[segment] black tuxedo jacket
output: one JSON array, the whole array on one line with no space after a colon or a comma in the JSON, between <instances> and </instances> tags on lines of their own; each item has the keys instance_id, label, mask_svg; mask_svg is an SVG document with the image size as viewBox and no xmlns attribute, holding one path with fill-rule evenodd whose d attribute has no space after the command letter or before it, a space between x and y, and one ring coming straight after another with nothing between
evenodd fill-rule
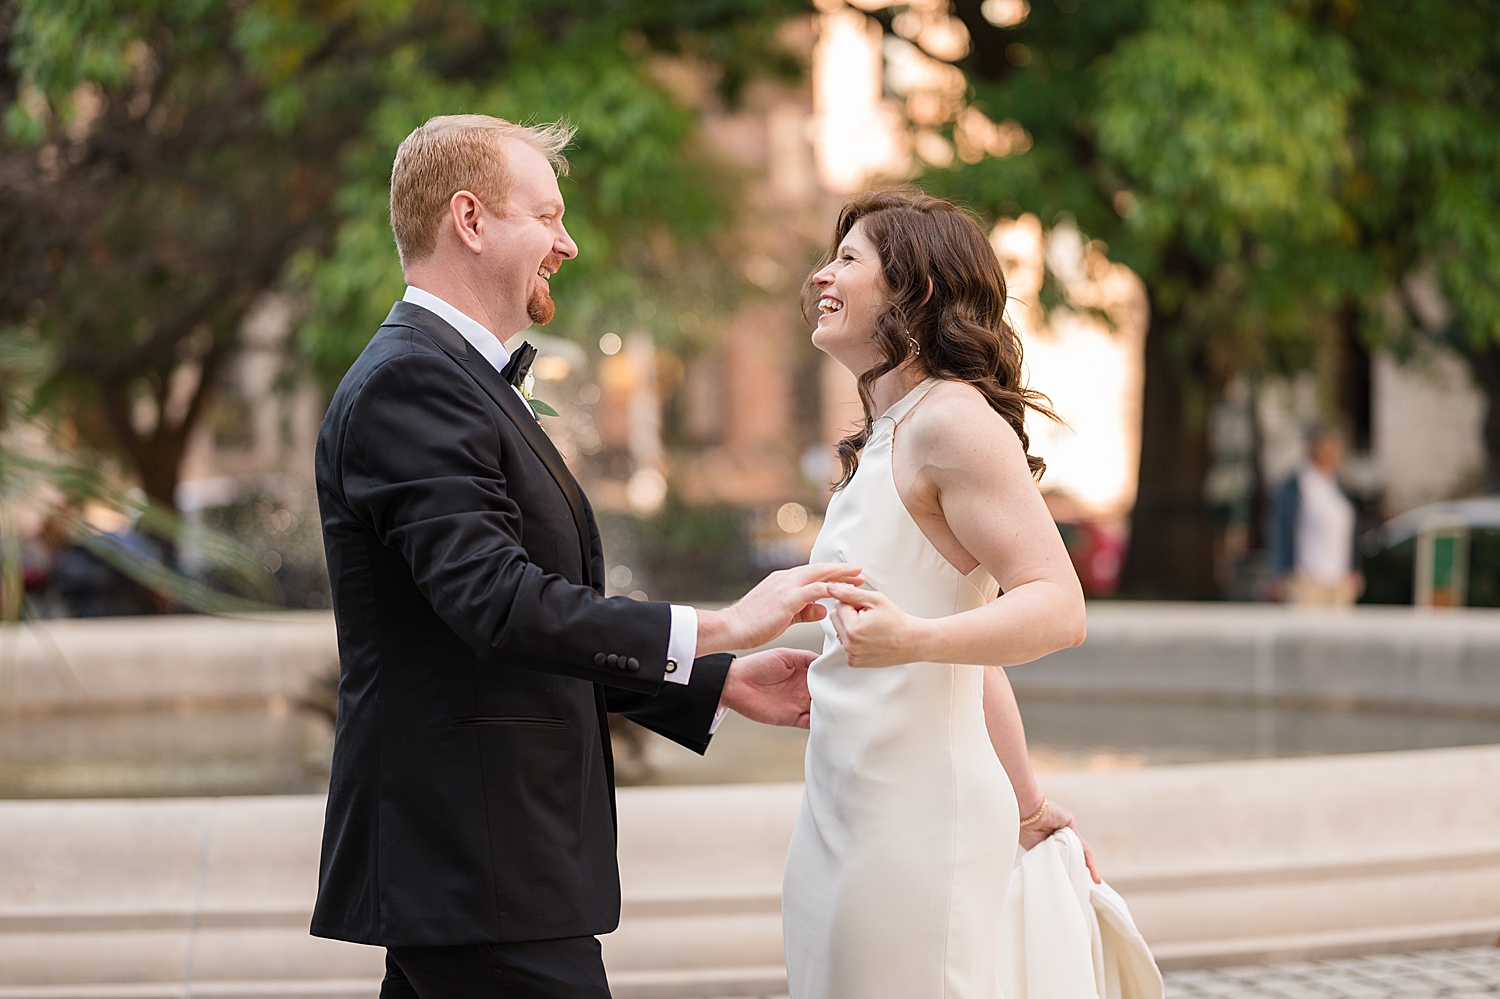
<instances>
[{"instance_id":1,"label":"black tuxedo jacket","mask_svg":"<svg viewBox=\"0 0 1500 999\"><path fill-rule=\"evenodd\" d=\"M690 748L703 752L731 656L700 657L687 685L663 683L670 626L670 605L603 597L601 541L587 500L524 402L455 329L427 309L400 301L340 384L321 429L316 450L317 486L342 662L336 733L313 934L383 946L456 945L594 935L615 929L619 914L612 766L605 711L617 711Z\"/></svg>"}]
</instances>

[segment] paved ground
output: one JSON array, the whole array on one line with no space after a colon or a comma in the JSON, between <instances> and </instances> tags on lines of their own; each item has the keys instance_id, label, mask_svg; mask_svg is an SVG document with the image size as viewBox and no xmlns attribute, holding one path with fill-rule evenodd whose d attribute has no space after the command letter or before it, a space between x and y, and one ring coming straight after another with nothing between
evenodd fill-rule
<instances>
[{"instance_id":1,"label":"paved ground","mask_svg":"<svg viewBox=\"0 0 1500 999\"><path fill-rule=\"evenodd\" d=\"M1248 966L1166 973L1166 999L1486 999L1500 996L1500 946L1363 957L1279 965Z\"/></svg>"},{"instance_id":2,"label":"paved ground","mask_svg":"<svg viewBox=\"0 0 1500 999\"><path fill-rule=\"evenodd\" d=\"M1170 973L1166 975L1166 999L1477 999L1500 996L1500 947L1475 948L1375 956L1280 965L1238 967Z\"/></svg>"}]
</instances>

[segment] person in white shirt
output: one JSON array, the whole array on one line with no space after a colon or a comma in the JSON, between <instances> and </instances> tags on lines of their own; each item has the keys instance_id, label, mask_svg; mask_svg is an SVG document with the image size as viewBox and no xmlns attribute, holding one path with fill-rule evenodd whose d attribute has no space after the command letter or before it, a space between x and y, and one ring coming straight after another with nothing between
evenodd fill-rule
<instances>
[{"instance_id":1,"label":"person in white shirt","mask_svg":"<svg viewBox=\"0 0 1500 999\"><path fill-rule=\"evenodd\" d=\"M1344 455L1344 437L1337 429L1318 425L1308 433L1308 461L1278 489L1272 509L1271 548L1275 595L1294 604L1310 606L1351 606L1363 590L1363 577L1355 567L1356 508L1336 480Z\"/></svg>"}]
</instances>

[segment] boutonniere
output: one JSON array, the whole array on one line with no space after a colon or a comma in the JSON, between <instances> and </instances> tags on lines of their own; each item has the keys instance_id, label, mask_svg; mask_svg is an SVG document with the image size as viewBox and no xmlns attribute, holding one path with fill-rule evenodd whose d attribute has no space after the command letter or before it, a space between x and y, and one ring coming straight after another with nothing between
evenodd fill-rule
<instances>
[{"instance_id":1,"label":"boutonniere","mask_svg":"<svg viewBox=\"0 0 1500 999\"><path fill-rule=\"evenodd\" d=\"M528 372L522 381L519 387L521 395L531 408L534 416L539 420L542 415L555 417L559 415L555 409L545 402L533 396L535 376Z\"/></svg>"}]
</instances>

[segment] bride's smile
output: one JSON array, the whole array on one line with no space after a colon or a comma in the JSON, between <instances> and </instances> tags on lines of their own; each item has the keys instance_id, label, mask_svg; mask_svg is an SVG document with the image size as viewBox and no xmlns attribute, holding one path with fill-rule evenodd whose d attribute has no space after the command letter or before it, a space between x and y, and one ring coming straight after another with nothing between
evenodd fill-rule
<instances>
[{"instance_id":1,"label":"bride's smile","mask_svg":"<svg viewBox=\"0 0 1500 999\"><path fill-rule=\"evenodd\" d=\"M818 295L816 306L818 316L812 338L813 344L853 370L864 370L877 361L878 352L873 343L876 318L889 301L890 293L883 274L877 250L858 222L842 241L834 258L811 278Z\"/></svg>"}]
</instances>

